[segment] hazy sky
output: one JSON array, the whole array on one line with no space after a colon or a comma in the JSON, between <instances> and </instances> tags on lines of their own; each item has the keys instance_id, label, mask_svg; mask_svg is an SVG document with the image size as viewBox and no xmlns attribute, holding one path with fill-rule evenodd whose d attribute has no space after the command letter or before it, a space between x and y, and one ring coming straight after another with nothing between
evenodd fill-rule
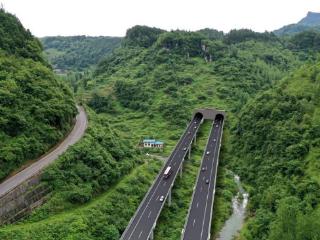
<instances>
[{"instance_id":1,"label":"hazy sky","mask_svg":"<svg viewBox=\"0 0 320 240\"><path fill-rule=\"evenodd\" d=\"M26 28L30 29L33 34L39 37L45 36L62 35L89 35L96 36L100 35L111 36L124 36L127 29L137 24L157 27L168 30L174 29L195 30L207 27L225 31L236 28L250 28L256 31L274 30L284 25L297 22L306 15L308 11L315 11L320 12L320 0L0 0L6 10L16 15L21 21Z\"/></svg>"}]
</instances>

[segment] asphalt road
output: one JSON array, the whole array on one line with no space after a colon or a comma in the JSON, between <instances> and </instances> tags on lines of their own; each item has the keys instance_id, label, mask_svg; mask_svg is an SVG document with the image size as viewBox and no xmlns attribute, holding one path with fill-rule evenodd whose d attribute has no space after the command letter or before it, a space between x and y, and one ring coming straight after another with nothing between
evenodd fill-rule
<instances>
[{"instance_id":1,"label":"asphalt road","mask_svg":"<svg viewBox=\"0 0 320 240\"><path fill-rule=\"evenodd\" d=\"M176 146L171 155L168 159L164 167L161 171L151 187L145 196L135 214L129 223L121 238L123 240L147 240L156 222L165 203L165 199L162 203L159 198L163 196L167 198L170 189L173 184L185 157L189 151L183 149L191 147L192 141L194 136L197 132L201 123L202 117L202 114L195 116L188 126L185 132ZM163 176L165 169L170 165L173 171L169 178L165 179L164 180Z\"/></svg>"},{"instance_id":2,"label":"asphalt road","mask_svg":"<svg viewBox=\"0 0 320 240\"><path fill-rule=\"evenodd\" d=\"M195 187L189 212L183 235L183 240L208 240L210 235L211 221L215 190L216 182L217 170L219 158L220 145L223 125L223 118L217 117L213 123L212 128L202 160L201 167L199 171L197 182Z\"/></svg>"},{"instance_id":3,"label":"asphalt road","mask_svg":"<svg viewBox=\"0 0 320 240\"><path fill-rule=\"evenodd\" d=\"M54 148L51 152L43 156L37 161L15 175L9 178L0 184L0 197L4 195L31 177L37 174L55 160L64 152L66 151L69 146L77 142L83 135L86 129L87 125L87 117L85 112L82 107L78 107L79 114L76 117L76 122L73 129L63 142L60 143L58 147Z\"/></svg>"}]
</instances>

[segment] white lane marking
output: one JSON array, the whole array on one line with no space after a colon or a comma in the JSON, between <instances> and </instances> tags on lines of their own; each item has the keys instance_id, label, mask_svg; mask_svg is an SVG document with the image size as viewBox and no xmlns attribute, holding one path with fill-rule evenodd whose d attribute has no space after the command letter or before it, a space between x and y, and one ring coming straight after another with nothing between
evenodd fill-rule
<instances>
[{"instance_id":1,"label":"white lane marking","mask_svg":"<svg viewBox=\"0 0 320 240\"><path fill-rule=\"evenodd\" d=\"M207 199L208 201L209 194L210 191L209 191L212 180L212 176L214 165L216 154L217 144L216 144L213 152L214 154L213 153L213 158L212 165L210 173L210 178L208 190L207 195ZM200 240L202 239L203 235L204 221L205 221L207 209L208 202L207 200L206 202L205 209L203 217L201 232ZM218 129L217 137L221 133L221 129ZM218 128L218 125L217 126ZM218 162L218 159L217 160ZM217 172L216 173L217 175Z\"/></svg>"},{"instance_id":2,"label":"white lane marking","mask_svg":"<svg viewBox=\"0 0 320 240\"><path fill-rule=\"evenodd\" d=\"M193 223L193 228L195 225L196 220L194 218Z\"/></svg>"},{"instance_id":3,"label":"white lane marking","mask_svg":"<svg viewBox=\"0 0 320 240\"><path fill-rule=\"evenodd\" d=\"M160 183L161 183L161 179L155 188L154 191L151 196L145 207L140 216L131 233L128 238L129 239L131 239L131 237L135 231L137 227L140 222L142 217L144 214L144 213L148 207L155 193L156 193ZM174 150L175 151L170 160L170 157L168 163L167 161L168 167L171 164L174 159L176 155L179 151L179 149L181 145L184 141L185 140L187 140L187 136L185 133L185 135L181 140L181 142L179 142ZM188 131L191 126L192 126L191 123L187 129Z\"/></svg>"},{"instance_id":4,"label":"white lane marking","mask_svg":"<svg viewBox=\"0 0 320 240\"><path fill-rule=\"evenodd\" d=\"M156 199L157 201L159 199L159 195Z\"/></svg>"},{"instance_id":5,"label":"white lane marking","mask_svg":"<svg viewBox=\"0 0 320 240\"><path fill-rule=\"evenodd\" d=\"M148 217L149 219L152 212L151 210L149 214L148 213Z\"/></svg>"},{"instance_id":6,"label":"white lane marking","mask_svg":"<svg viewBox=\"0 0 320 240\"><path fill-rule=\"evenodd\" d=\"M197 202L197 207L196 205L197 209L199 205L199 202Z\"/></svg>"},{"instance_id":7,"label":"white lane marking","mask_svg":"<svg viewBox=\"0 0 320 240\"><path fill-rule=\"evenodd\" d=\"M143 231L141 231L138 238L140 239L141 235L142 235Z\"/></svg>"}]
</instances>

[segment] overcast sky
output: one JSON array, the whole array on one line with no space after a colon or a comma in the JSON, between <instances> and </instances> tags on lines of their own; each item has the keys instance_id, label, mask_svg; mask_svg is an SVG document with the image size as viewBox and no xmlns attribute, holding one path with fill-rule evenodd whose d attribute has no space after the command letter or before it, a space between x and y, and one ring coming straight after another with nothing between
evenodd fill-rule
<instances>
[{"instance_id":1,"label":"overcast sky","mask_svg":"<svg viewBox=\"0 0 320 240\"><path fill-rule=\"evenodd\" d=\"M320 12L320 0L0 0L6 10L16 15L21 21L26 28L30 29L33 34L39 37L59 35L68 36L72 35L111 36L124 36L127 29L135 25L144 25L153 26L168 30L176 29L193 30L197 30L203 28L213 28L227 32L232 29L249 28L258 31L273 30L285 25L297 22L306 15L308 11L313 11Z\"/></svg>"}]
</instances>

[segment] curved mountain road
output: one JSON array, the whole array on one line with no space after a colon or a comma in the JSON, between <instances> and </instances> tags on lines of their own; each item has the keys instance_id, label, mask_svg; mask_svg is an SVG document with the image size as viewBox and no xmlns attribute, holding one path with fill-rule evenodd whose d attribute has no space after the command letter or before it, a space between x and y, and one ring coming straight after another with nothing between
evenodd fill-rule
<instances>
[{"instance_id":1,"label":"curved mountain road","mask_svg":"<svg viewBox=\"0 0 320 240\"><path fill-rule=\"evenodd\" d=\"M87 127L87 116L83 107L77 107L79 112L76 118L76 122L73 129L65 139L56 147L51 151L29 166L6 180L0 184L0 197L1 197L33 176L37 174L55 160L63 153L66 151L69 146L75 144L84 134Z\"/></svg>"}]
</instances>

